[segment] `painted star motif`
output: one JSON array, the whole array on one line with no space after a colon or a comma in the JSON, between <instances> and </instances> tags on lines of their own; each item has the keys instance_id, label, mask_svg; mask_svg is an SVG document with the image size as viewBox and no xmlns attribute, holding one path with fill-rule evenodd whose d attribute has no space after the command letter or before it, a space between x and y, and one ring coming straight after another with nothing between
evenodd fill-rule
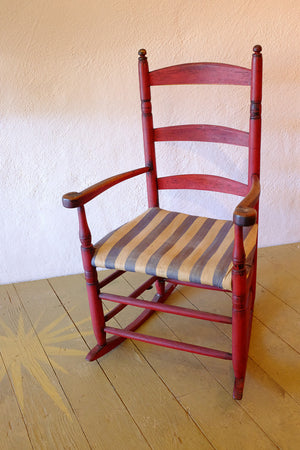
<instances>
[{"instance_id":1,"label":"painted star motif","mask_svg":"<svg viewBox=\"0 0 300 450\"><path fill-rule=\"evenodd\" d=\"M22 371L25 369L37 381L44 391L65 414L70 417L69 412L61 395L56 386L51 380L44 369L45 365L49 365L49 361L54 369L66 373L65 368L58 364L52 357L58 355L71 356L84 355L84 351L54 345L74 339L78 336L70 331L74 328L73 324L63 328L58 328L59 325L66 316L66 312L55 320L43 328L38 334L39 340L36 338L36 331L39 319L35 325L26 331L24 325L24 320L22 314L19 315L17 330L16 334L0 318L0 330L4 331L0 336L0 347L5 365L0 365L0 383L5 376L7 371L11 379L12 384L21 409L24 410L24 399ZM44 351L41 350L39 339L43 345ZM90 319L84 319L81 323L88 321Z\"/></svg>"}]
</instances>

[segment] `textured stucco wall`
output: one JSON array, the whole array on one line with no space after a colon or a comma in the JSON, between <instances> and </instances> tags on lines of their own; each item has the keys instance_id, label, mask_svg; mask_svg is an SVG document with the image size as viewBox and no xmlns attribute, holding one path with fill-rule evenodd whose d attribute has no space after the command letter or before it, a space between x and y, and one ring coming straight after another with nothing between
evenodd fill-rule
<instances>
[{"instance_id":1,"label":"textured stucco wall","mask_svg":"<svg viewBox=\"0 0 300 450\"><path fill-rule=\"evenodd\" d=\"M151 0L1 0L0 17L0 81L1 235L0 282L4 283L81 272L76 212L61 207L61 194L73 190L79 190L108 176L143 165L137 70L137 50L143 46L147 49L151 68L198 60L216 61L249 66L253 44L263 45L264 65L261 220L260 246L300 241L299 184L300 161L299 140L299 2L295 0ZM196 122L212 123L211 114L215 117L215 123L236 126L246 129L248 125L248 107L239 106L249 95L237 87L233 96L224 88L225 105L220 99L222 88L186 87L179 111L173 108L182 88L176 88L159 100L154 123L175 123L182 113L184 123ZM87 208L96 239L123 220L128 220L146 207L144 177L126 183L130 194L125 194L124 185L106 193ZM191 162L195 170L206 171L213 169L218 175L229 175L242 180L242 151L233 151L226 146L185 144L184 149L184 170ZM185 193L164 192L162 206L171 208L175 195L179 203L177 209L204 215L215 214L219 217L230 218L237 198L197 192L187 198ZM182 157L176 144L160 148L161 174L169 168L176 170ZM225 163L220 160L220 149L228 155ZM212 207L212 199L217 199L216 207Z\"/></svg>"}]
</instances>

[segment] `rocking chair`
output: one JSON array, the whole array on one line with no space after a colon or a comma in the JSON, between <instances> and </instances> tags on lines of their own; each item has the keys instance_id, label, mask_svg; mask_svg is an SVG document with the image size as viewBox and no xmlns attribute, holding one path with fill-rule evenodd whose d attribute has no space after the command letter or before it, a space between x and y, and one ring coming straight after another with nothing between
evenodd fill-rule
<instances>
[{"instance_id":1,"label":"rocking chair","mask_svg":"<svg viewBox=\"0 0 300 450\"><path fill-rule=\"evenodd\" d=\"M146 50L140 50L138 60L145 158L145 166L104 180L79 193L73 192L63 195L63 205L67 208L78 208L81 248L93 328L97 344L86 357L90 362L104 355L128 338L180 350L223 359L232 359L235 379L233 394L234 399L242 399L244 385L255 295L257 257L258 205L260 189L261 94L262 88L262 62L261 47L257 44L253 49L251 69L232 65L217 63L198 63L182 64L149 71ZM153 128L150 87L161 85L179 85L183 84L210 84L250 86L250 123L248 132L222 126L193 124ZM248 147L248 184L218 176L198 174L186 174L157 177L155 143L161 141L199 141L229 144ZM85 204L106 190L119 183L142 174L146 174L148 201L148 209L142 214L112 232L93 245L85 213ZM232 353L138 333L136 329L147 320L154 311L175 314L192 318L232 324ZM159 207L159 191L166 189L190 189L215 191L244 197L233 212L233 221L221 220L164 210ZM169 305L164 303L177 285L183 285L232 292L232 317ZM148 274L150 278L128 297L101 292L103 288L126 271ZM111 327L106 323L127 305L143 308L143 312L130 324L123 329ZM142 293L155 284L156 292L151 302L139 299ZM97 277L96 267L116 270L100 282ZM105 315L103 310L102 299L118 304Z\"/></svg>"}]
</instances>

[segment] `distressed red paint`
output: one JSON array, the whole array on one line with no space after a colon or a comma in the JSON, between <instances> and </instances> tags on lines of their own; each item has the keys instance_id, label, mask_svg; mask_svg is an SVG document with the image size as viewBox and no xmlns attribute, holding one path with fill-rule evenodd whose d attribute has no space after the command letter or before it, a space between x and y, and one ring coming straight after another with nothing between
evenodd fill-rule
<instances>
[{"instance_id":1,"label":"distressed red paint","mask_svg":"<svg viewBox=\"0 0 300 450\"><path fill-rule=\"evenodd\" d=\"M261 47L257 44L253 50L251 69L224 64L208 63L185 64L159 69L150 73L145 49L139 50L139 74L145 161L145 166L100 182L80 193L74 192L64 195L63 203L66 208L78 208L80 236L82 255L93 327L97 344L87 355L87 359L91 361L104 355L128 338L135 339L161 346L223 359L232 359L235 378L233 398L242 399L246 371L256 285L256 250L252 267L246 270L243 237L243 227L255 224L258 220L260 185L261 102L262 92L262 62ZM245 196L233 213L235 228L232 279L232 318L220 315L163 304L178 284L182 284L205 289L214 289L213 287L152 277L127 297L100 292L100 290L125 272L118 270L99 283L96 270L92 263L94 248L91 242L91 235L86 218L84 204L111 187L123 181L145 173L146 175L149 207L159 207L159 189L194 189L209 190ZM153 124L151 98L151 86L175 84L224 84L250 86L250 119L249 132L213 125L183 125L154 129ZM225 178L208 175L196 174L180 175L158 178L156 168L155 141L186 141L188 140L227 143L237 145L248 146L248 183L244 184ZM147 320L154 311L158 311L205 320L232 324L232 354L222 351L146 335L134 331ZM128 304L144 310L134 321L122 330L107 326L106 322L116 315ZM157 288L152 302L138 300L139 296L153 284ZM103 298L119 304L105 316L102 306ZM106 333L114 335L107 339Z\"/></svg>"}]
</instances>

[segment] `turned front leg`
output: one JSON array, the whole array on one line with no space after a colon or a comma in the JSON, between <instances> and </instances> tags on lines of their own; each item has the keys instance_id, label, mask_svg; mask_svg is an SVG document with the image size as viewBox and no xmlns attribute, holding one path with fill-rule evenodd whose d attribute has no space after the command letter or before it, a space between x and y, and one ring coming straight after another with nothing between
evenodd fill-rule
<instances>
[{"instance_id":1,"label":"turned front leg","mask_svg":"<svg viewBox=\"0 0 300 450\"><path fill-rule=\"evenodd\" d=\"M233 255L232 288L232 360L235 378L235 382L233 396L236 399L241 399L243 394L244 382L246 370L248 354L248 326L246 302L247 298L246 287L246 279L245 256L243 241L243 228L235 224L235 241Z\"/></svg>"},{"instance_id":2,"label":"turned front leg","mask_svg":"<svg viewBox=\"0 0 300 450\"><path fill-rule=\"evenodd\" d=\"M102 346L106 344L106 335L104 331L105 322L104 317L102 302L99 298L99 286L96 268L91 263L94 252L94 248L91 242L91 235L87 221L84 206L78 208L79 226L79 235L81 243L81 251L86 283L93 330L98 344Z\"/></svg>"}]
</instances>

